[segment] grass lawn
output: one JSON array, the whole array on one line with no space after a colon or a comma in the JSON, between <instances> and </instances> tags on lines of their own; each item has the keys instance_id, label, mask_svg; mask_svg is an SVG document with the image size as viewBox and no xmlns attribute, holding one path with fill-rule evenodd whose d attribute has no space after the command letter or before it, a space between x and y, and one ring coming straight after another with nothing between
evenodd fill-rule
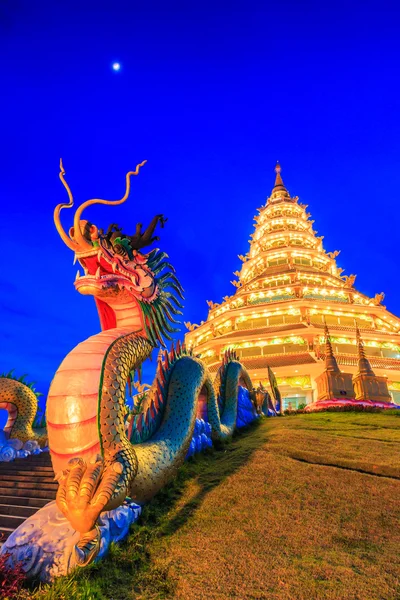
<instances>
[{"instance_id":1,"label":"grass lawn","mask_svg":"<svg viewBox=\"0 0 400 600\"><path fill-rule=\"evenodd\" d=\"M130 537L122 546L114 547L106 560L31 594L35 600L121 600L174 598L188 600L203 599L356 600L394 600L400 597L400 418L393 415L350 413L299 415L267 419L236 435L231 443L192 460L183 466L176 481L162 492L146 507L140 524L135 526Z\"/></svg>"}]
</instances>

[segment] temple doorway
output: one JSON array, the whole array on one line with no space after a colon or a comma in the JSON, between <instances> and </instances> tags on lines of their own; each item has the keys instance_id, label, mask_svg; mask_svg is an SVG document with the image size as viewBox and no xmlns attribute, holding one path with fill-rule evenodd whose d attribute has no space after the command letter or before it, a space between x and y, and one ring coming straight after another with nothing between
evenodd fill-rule
<instances>
[{"instance_id":1,"label":"temple doorway","mask_svg":"<svg viewBox=\"0 0 400 600\"><path fill-rule=\"evenodd\" d=\"M282 397L283 410L297 410L301 405L305 405L306 403L306 396L304 395L298 394L294 394L290 396L286 396Z\"/></svg>"}]
</instances>

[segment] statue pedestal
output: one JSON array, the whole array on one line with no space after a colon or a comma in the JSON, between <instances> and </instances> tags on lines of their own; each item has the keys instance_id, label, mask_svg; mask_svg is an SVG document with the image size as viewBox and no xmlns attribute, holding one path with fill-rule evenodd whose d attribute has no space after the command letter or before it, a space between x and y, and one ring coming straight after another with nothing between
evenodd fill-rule
<instances>
[{"instance_id":1,"label":"statue pedestal","mask_svg":"<svg viewBox=\"0 0 400 600\"><path fill-rule=\"evenodd\" d=\"M0 550L0 554L10 554L7 563L10 567L17 563L21 563L27 578L36 578L43 582L49 583L56 577L70 573L77 566L75 546L81 536L71 525L58 508L55 501L52 501L22 523L10 536L5 542ZM101 537L100 551L96 559L102 558L107 552L111 542L118 542L128 535L131 524L137 520L141 512L141 507L131 502L126 502L114 510L102 512L98 521Z\"/></svg>"},{"instance_id":2,"label":"statue pedestal","mask_svg":"<svg viewBox=\"0 0 400 600\"><path fill-rule=\"evenodd\" d=\"M382 402L391 403L392 399L388 390L387 382L387 378L374 375L358 374L353 378L353 382L355 393L355 399L359 401L366 400L373 402Z\"/></svg>"},{"instance_id":3,"label":"statue pedestal","mask_svg":"<svg viewBox=\"0 0 400 600\"><path fill-rule=\"evenodd\" d=\"M326 370L315 379L317 386L317 401L330 400L342 398L345 399L355 399L354 391L352 379L352 375L349 373L343 373L339 371L328 371Z\"/></svg>"}]
</instances>

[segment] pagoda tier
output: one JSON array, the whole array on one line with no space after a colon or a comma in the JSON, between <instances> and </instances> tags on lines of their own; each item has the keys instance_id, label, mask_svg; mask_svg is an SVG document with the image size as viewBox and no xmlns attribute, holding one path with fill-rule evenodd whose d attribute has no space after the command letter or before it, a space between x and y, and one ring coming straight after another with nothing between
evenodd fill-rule
<instances>
[{"instance_id":1,"label":"pagoda tier","mask_svg":"<svg viewBox=\"0 0 400 600\"><path fill-rule=\"evenodd\" d=\"M331 343L338 365L350 373L356 373L358 362L356 327L362 332L365 352L372 367L378 376L387 377L389 388L394 399L400 401L400 319L388 312L381 303L384 297L383 292L371 298L354 289L355 275L344 276L336 261L339 251L326 252L323 246L323 236L318 237L306 205L300 204L297 197L291 197L281 178L281 168L279 164L275 167L276 175L275 185L265 205L258 210L248 252L245 256L239 255L242 264L232 283L236 289L232 296L225 296L220 304L208 300L209 312L206 321L198 325L187 324L186 343L206 362L213 373L218 369L223 352L228 348L234 348L255 382L268 383L267 366L271 366L276 374L285 406L316 401L316 378L324 371L325 347L324 327L326 322L331 332Z\"/></svg>"}]
</instances>

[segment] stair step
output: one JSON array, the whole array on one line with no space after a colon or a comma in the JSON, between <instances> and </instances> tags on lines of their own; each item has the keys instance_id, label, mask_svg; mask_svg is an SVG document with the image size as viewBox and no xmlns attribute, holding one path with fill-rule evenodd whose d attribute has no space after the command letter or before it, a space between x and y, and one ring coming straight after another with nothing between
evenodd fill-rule
<instances>
[{"instance_id":1,"label":"stair step","mask_svg":"<svg viewBox=\"0 0 400 600\"><path fill-rule=\"evenodd\" d=\"M22 517L26 519L27 518L35 513L40 507L38 506L23 506L15 504L0 504L0 515L6 515Z\"/></svg>"},{"instance_id":2,"label":"stair step","mask_svg":"<svg viewBox=\"0 0 400 600\"><path fill-rule=\"evenodd\" d=\"M18 496L32 498L43 498L49 501L55 499L56 495L56 490L38 489L29 489L25 488L19 489L15 486L11 487L4 487L0 484L0 497L11 496Z\"/></svg>"},{"instance_id":3,"label":"stair step","mask_svg":"<svg viewBox=\"0 0 400 600\"><path fill-rule=\"evenodd\" d=\"M8 495L7 496L1 495L0 498L0 503L4 505L14 506L18 506L31 507L37 509L42 507L55 498L48 498L48 499L40 497L32 497Z\"/></svg>"},{"instance_id":4,"label":"stair step","mask_svg":"<svg viewBox=\"0 0 400 600\"><path fill-rule=\"evenodd\" d=\"M5 531L9 532L8 535L14 531L14 528L10 527L0 527L0 531ZM3 538L2 541L4 541Z\"/></svg>"},{"instance_id":5,"label":"stair step","mask_svg":"<svg viewBox=\"0 0 400 600\"><path fill-rule=\"evenodd\" d=\"M0 463L0 475L3 473L14 473L18 474L33 473L41 474L42 473L46 474L50 473L54 473L54 472L51 466L43 466L21 465L16 466L12 463Z\"/></svg>"},{"instance_id":6,"label":"stair step","mask_svg":"<svg viewBox=\"0 0 400 600\"><path fill-rule=\"evenodd\" d=\"M4 515L0 514L0 529L3 528L11 528L14 530L26 520L26 517L18 516Z\"/></svg>"},{"instance_id":7,"label":"stair step","mask_svg":"<svg viewBox=\"0 0 400 600\"><path fill-rule=\"evenodd\" d=\"M50 483L42 484L39 482L31 481L33 482L21 481L7 481L2 478L0 482L0 490L3 488L32 489L30 490L43 489L52 490L56 491L58 487L58 483L53 481Z\"/></svg>"},{"instance_id":8,"label":"stair step","mask_svg":"<svg viewBox=\"0 0 400 600\"><path fill-rule=\"evenodd\" d=\"M11 464L19 466L22 465L46 466L52 466L50 456L47 455L46 458L41 458L42 455L38 456L38 457L32 455L25 458L18 458L11 462L13 463L4 463L7 464Z\"/></svg>"},{"instance_id":9,"label":"stair step","mask_svg":"<svg viewBox=\"0 0 400 600\"><path fill-rule=\"evenodd\" d=\"M8 536L28 518L33 515L44 506L55 499L58 487L58 483L54 479L54 473L49 452L38 455L33 455L23 459L17 459L9 463L0 463L0 546L4 543Z\"/></svg>"},{"instance_id":10,"label":"stair step","mask_svg":"<svg viewBox=\"0 0 400 600\"><path fill-rule=\"evenodd\" d=\"M27 467L31 468L42 467L52 467L52 465L51 461L30 461L28 456L27 458L23 459L17 459L9 463L4 463L5 465L14 466L14 468Z\"/></svg>"},{"instance_id":11,"label":"stair step","mask_svg":"<svg viewBox=\"0 0 400 600\"><path fill-rule=\"evenodd\" d=\"M25 471L24 475L13 474L9 473L5 474L0 472L0 479L2 483L7 481L18 482L32 482L39 485L51 483L51 484L58 483L54 481L54 477L43 475L38 476L35 474L27 474Z\"/></svg>"}]
</instances>

